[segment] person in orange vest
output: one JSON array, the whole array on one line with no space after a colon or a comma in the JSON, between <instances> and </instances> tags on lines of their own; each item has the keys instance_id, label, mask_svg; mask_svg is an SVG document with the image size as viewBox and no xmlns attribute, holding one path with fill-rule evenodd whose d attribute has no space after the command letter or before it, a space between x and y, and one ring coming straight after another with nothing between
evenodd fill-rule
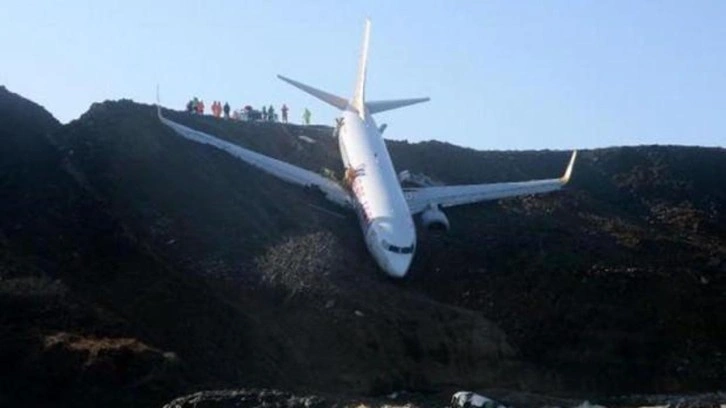
<instances>
[{"instance_id":1,"label":"person in orange vest","mask_svg":"<svg viewBox=\"0 0 726 408\"><path fill-rule=\"evenodd\" d=\"M219 101L215 101L214 112L214 116L218 118L221 117L221 102Z\"/></svg>"}]
</instances>

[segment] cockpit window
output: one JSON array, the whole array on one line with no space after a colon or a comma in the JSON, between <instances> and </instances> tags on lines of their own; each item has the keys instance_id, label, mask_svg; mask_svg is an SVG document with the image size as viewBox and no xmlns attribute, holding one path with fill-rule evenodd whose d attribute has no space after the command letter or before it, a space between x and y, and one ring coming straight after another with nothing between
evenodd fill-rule
<instances>
[{"instance_id":1,"label":"cockpit window","mask_svg":"<svg viewBox=\"0 0 726 408\"><path fill-rule=\"evenodd\" d=\"M405 254L409 254L413 253L414 248L413 244L409 246L405 247L401 247L393 245L389 243L385 240L382 240L381 243L384 249L394 253Z\"/></svg>"}]
</instances>

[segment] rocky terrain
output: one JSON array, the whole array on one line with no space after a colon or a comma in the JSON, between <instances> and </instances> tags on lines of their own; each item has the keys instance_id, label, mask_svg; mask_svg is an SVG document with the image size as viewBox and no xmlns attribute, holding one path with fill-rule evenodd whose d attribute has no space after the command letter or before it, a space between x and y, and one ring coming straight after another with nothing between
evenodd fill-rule
<instances>
[{"instance_id":1,"label":"rocky terrain","mask_svg":"<svg viewBox=\"0 0 726 408\"><path fill-rule=\"evenodd\" d=\"M429 397L413 402L423 406L443 405L452 391L463 389L487 390L521 407L529 403L505 396L512 392L601 400L627 394L706 392L719 390L726 379L726 189L726 150L714 148L651 146L600 149L581 152L570 187L561 193L493 202L446 211L453 227L446 236L420 232L418 250L409 279L393 282L378 271L362 243L356 220L313 193L286 185L217 150L182 139L158 121L153 107L124 100L95 104L80 118L63 126L41 107L0 87L0 405L45 406L161 406L178 396L212 388L274 388L301 395L322 395L329 402L381 397L402 389ZM558 176L566 166L568 151L480 152L437 142L388 142L397 170L409 169L446 183L469 183ZM341 169L331 128L259 123L235 123L166 110L170 119L313 170L340 176Z\"/></svg>"}]
</instances>

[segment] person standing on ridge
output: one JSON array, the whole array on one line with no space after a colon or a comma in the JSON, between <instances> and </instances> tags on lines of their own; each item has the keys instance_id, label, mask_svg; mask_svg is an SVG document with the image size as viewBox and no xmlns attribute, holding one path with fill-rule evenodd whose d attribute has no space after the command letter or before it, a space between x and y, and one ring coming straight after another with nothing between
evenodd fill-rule
<instances>
[{"instance_id":1,"label":"person standing on ridge","mask_svg":"<svg viewBox=\"0 0 726 408\"><path fill-rule=\"evenodd\" d=\"M228 102L225 102L223 109L224 109L224 113L225 119L229 119L230 118L229 114L230 110L230 104L229 106Z\"/></svg>"},{"instance_id":2,"label":"person standing on ridge","mask_svg":"<svg viewBox=\"0 0 726 408\"><path fill-rule=\"evenodd\" d=\"M310 125L311 115L311 113L307 107L306 107L303 114L303 120L305 125Z\"/></svg>"},{"instance_id":3,"label":"person standing on ridge","mask_svg":"<svg viewBox=\"0 0 726 408\"><path fill-rule=\"evenodd\" d=\"M263 105L262 108L262 112L261 119L264 121L268 120L267 119L267 110L266 106Z\"/></svg>"},{"instance_id":4,"label":"person standing on ridge","mask_svg":"<svg viewBox=\"0 0 726 408\"><path fill-rule=\"evenodd\" d=\"M200 115L204 115L205 106L203 100L200 99L198 105L198 112Z\"/></svg>"},{"instance_id":5,"label":"person standing on ridge","mask_svg":"<svg viewBox=\"0 0 726 408\"><path fill-rule=\"evenodd\" d=\"M268 119L270 122L274 122L275 120L275 114L273 105L270 105L268 109Z\"/></svg>"},{"instance_id":6,"label":"person standing on ridge","mask_svg":"<svg viewBox=\"0 0 726 408\"><path fill-rule=\"evenodd\" d=\"M282 121L285 123L289 122L288 121L288 108L285 103L281 108L282 116Z\"/></svg>"}]
</instances>

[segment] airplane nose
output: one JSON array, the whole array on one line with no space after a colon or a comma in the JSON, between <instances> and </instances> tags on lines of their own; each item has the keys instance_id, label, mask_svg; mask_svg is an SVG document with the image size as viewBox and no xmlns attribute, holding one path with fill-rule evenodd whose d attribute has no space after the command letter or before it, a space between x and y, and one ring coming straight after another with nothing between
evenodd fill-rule
<instances>
[{"instance_id":1,"label":"airplane nose","mask_svg":"<svg viewBox=\"0 0 726 408\"><path fill-rule=\"evenodd\" d=\"M386 267L385 269L388 275L395 278L403 278L407 273L411 263L412 257L411 255L397 254L392 254L387 257Z\"/></svg>"},{"instance_id":2,"label":"airplane nose","mask_svg":"<svg viewBox=\"0 0 726 408\"><path fill-rule=\"evenodd\" d=\"M405 223L397 226L387 219L379 219L372 223L366 235L366 241L370 251L373 255L381 269L388 275L394 278L403 278L407 273L412 261L415 244L415 231Z\"/></svg>"}]
</instances>

